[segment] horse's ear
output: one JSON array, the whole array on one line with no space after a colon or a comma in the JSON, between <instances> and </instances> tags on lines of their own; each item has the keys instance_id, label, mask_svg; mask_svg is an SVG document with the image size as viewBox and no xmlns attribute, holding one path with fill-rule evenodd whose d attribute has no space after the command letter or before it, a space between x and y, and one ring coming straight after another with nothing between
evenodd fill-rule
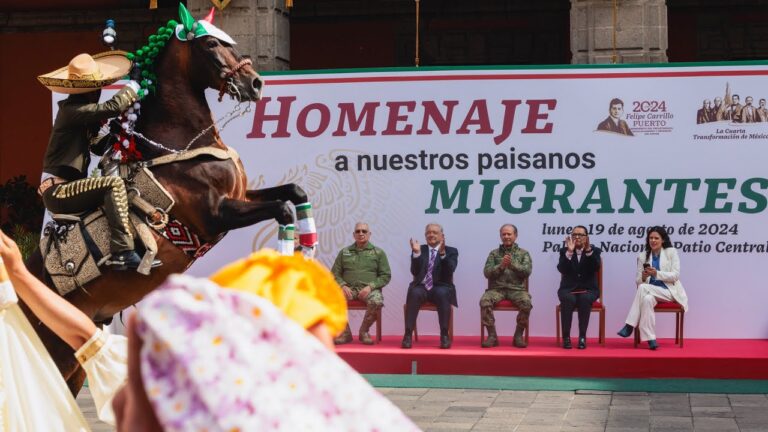
<instances>
[{"instance_id":1,"label":"horse's ear","mask_svg":"<svg viewBox=\"0 0 768 432\"><path fill-rule=\"evenodd\" d=\"M211 7L209 14L202 20L205 21L206 21L212 24L213 24L215 7Z\"/></svg>"},{"instance_id":2,"label":"horse's ear","mask_svg":"<svg viewBox=\"0 0 768 432\"><path fill-rule=\"evenodd\" d=\"M194 18L184 5L183 3L179 3L179 17L184 28L187 32L193 31L193 25L195 21Z\"/></svg>"}]
</instances>

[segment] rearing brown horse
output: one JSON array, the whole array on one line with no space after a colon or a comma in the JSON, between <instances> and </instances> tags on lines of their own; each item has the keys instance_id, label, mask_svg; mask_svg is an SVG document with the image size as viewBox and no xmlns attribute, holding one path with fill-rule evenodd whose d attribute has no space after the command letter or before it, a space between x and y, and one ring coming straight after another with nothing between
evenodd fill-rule
<instances>
[{"instance_id":1,"label":"rearing brown horse","mask_svg":"<svg viewBox=\"0 0 768 432\"><path fill-rule=\"evenodd\" d=\"M246 57L241 57L232 46L212 36L204 36L187 41L171 38L156 60L155 71L158 81L157 94L148 96L142 102L141 115L134 129L150 141L137 140L141 152L146 160L177 151L182 153L191 141L190 150L207 146L226 149L215 126L209 129L214 120L204 94L206 88L223 89L241 103L260 100L262 81ZM214 241L227 231L247 226L269 219L276 219L279 224L293 224L293 213L288 203L298 204L307 202L307 194L295 184L260 190L248 190L243 166L239 159L222 160L203 155L197 158L151 167L155 177L170 193L176 202L170 216L182 222L204 242ZM157 257L165 263L146 276L133 272L107 272L86 286L67 295L66 299L83 311L97 323L103 322L127 307L136 303L163 282L169 274L184 271L194 260L163 237L154 232L158 247ZM78 393L85 377L70 348L42 324L24 307L26 313L37 330L74 394ZM46 282L39 249L27 260L27 264L35 275ZM197 140L193 139L205 130Z\"/></svg>"}]
</instances>

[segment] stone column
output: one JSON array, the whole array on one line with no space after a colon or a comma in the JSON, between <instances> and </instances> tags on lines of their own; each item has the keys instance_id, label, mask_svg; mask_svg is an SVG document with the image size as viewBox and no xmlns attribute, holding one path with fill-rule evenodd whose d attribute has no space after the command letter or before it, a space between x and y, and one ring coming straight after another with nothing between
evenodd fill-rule
<instances>
[{"instance_id":1,"label":"stone column","mask_svg":"<svg viewBox=\"0 0 768 432\"><path fill-rule=\"evenodd\" d=\"M616 33L616 63L668 63L666 51L668 47L667 10L665 0L616 0L617 6ZM614 0L571 0L571 47L573 64L596 64L613 62L614 8Z\"/></svg>"},{"instance_id":2,"label":"stone column","mask_svg":"<svg viewBox=\"0 0 768 432\"><path fill-rule=\"evenodd\" d=\"M237 43L237 48L240 53L253 56L254 68L258 71L277 71L290 69L290 30L288 12L285 8L285 0L232 0L223 11L216 9L215 13L214 24L229 34ZM187 7L195 18L200 19L206 16L213 4L210 0L187 0Z\"/></svg>"}]
</instances>

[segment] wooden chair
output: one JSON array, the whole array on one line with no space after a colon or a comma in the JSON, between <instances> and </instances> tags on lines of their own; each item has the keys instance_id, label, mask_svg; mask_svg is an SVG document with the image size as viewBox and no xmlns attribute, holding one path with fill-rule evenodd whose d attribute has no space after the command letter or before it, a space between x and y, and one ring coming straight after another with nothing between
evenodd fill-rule
<instances>
[{"instance_id":1,"label":"wooden chair","mask_svg":"<svg viewBox=\"0 0 768 432\"><path fill-rule=\"evenodd\" d=\"M659 301L654 308L654 313L660 313L664 312L669 313L675 313L676 324L675 331L675 344L678 344L681 349L683 347L684 325L684 317L685 311L681 305L676 302ZM640 333L638 329L635 329L634 346L636 349L640 341Z\"/></svg>"},{"instance_id":2,"label":"wooden chair","mask_svg":"<svg viewBox=\"0 0 768 432\"><path fill-rule=\"evenodd\" d=\"M519 312L519 308L510 301L505 299L496 303L493 308L493 312L500 311L510 311ZM482 316L480 322L480 329L481 327L480 337L481 345L485 338L485 327L482 323ZM528 344L529 340L529 330L530 324L526 328L524 333L525 343ZM527 277L524 284L525 291L529 293L529 280Z\"/></svg>"},{"instance_id":3,"label":"wooden chair","mask_svg":"<svg viewBox=\"0 0 768 432\"><path fill-rule=\"evenodd\" d=\"M366 303L362 301L357 299L347 300L347 310L361 310L366 311L367 307ZM382 313L381 308L377 311L376 322L376 342L380 344L382 337Z\"/></svg>"},{"instance_id":4,"label":"wooden chair","mask_svg":"<svg viewBox=\"0 0 768 432\"><path fill-rule=\"evenodd\" d=\"M591 312L599 312L599 337L598 341L601 346L605 346L605 321L606 309L603 300L603 290L602 267L602 262L597 274L598 280L599 298L592 304ZM556 307L556 345L560 346L561 340L560 303Z\"/></svg>"},{"instance_id":5,"label":"wooden chair","mask_svg":"<svg viewBox=\"0 0 768 432\"><path fill-rule=\"evenodd\" d=\"M432 311L437 312L437 308L435 304L427 301L423 303L420 307L419 311ZM449 339L453 342L453 306L451 306L449 314ZM418 337L417 324L414 324L413 333L414 331L414 340L418 342ZM407 305L403 304L403 314L405 320Z\"/></svg>"}]
</instances>

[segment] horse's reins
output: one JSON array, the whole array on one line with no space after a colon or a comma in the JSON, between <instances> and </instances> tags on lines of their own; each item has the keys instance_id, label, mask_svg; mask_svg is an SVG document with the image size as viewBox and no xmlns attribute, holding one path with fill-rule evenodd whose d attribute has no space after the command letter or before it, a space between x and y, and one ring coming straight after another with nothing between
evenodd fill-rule
<instances>
[{"instance_id":1,"label":"horse's reins","mask_svg":"<svg viewBox=\"0 0 768 432\"><path fill-rule=\"evenodd\" d=\"M240 102L230 111L199 132L196 136L191 139L183 149L179 150L168 147L145 136L136 130L132 131L133 135L146 143L159 149L172 154L179 154L189 151L193 143L194 143L217 125L220 124L218 131L221 132L234 119L245 115L251 111L251 105L249 101L244 109L241 107L245 102Z\"/></svg>"},{"instance_id":2,"label":"horse's reins","mask_svg":"<svg viewBox=\"0 0 768 432\"><path fill-rule=\"evenodd\" d=\"M239 102L241 99L240 92L234 84L234 75L241 69L247 65L252 65L252 60L245 56L236 66L222 76L222 82L219 91L218 101L221 102L225 93L229 93L237 97ZM219 69L223 69L223 67Z\"/></svg>"}]
</instances>

